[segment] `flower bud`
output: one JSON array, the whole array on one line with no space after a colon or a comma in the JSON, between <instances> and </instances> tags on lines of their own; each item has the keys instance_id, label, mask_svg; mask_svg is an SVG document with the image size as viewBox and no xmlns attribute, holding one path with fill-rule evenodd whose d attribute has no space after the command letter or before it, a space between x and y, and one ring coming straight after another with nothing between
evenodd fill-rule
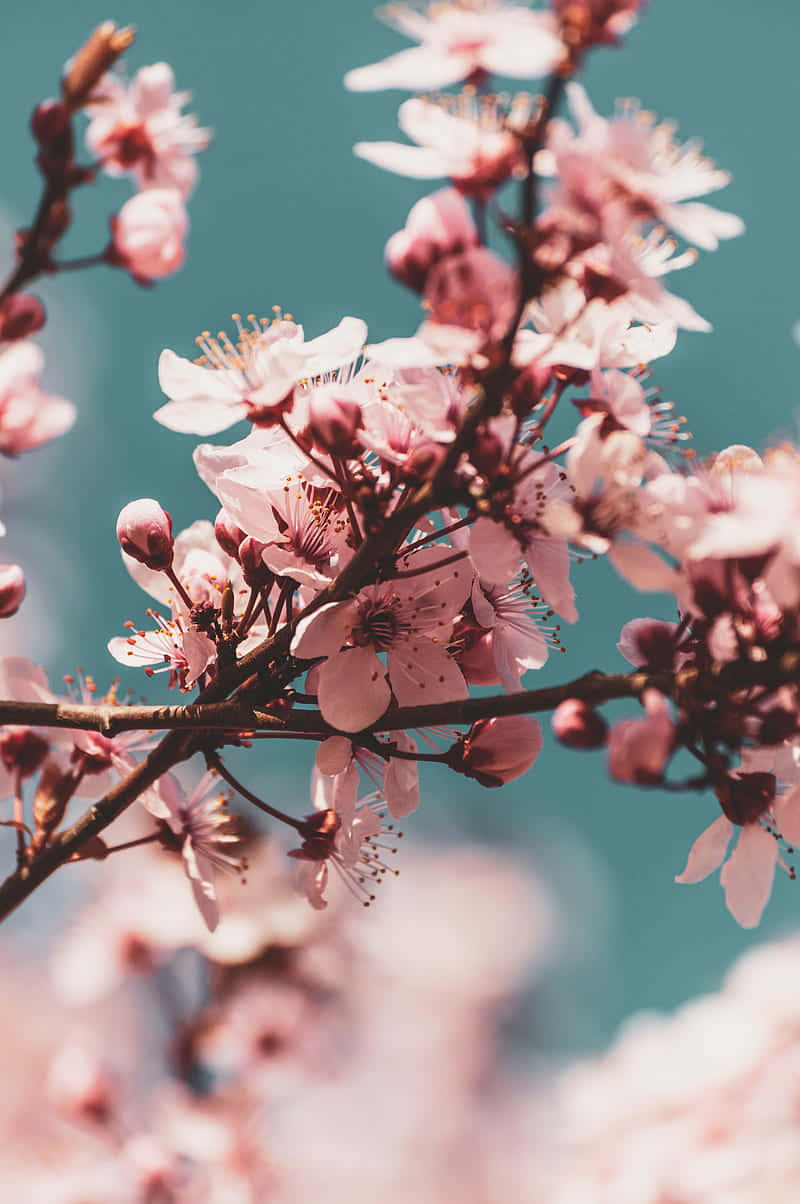
<instances>
[{"instance_id":1,"label":"flower bud","mask_svg":"<svg viewBox=\"0 0 800 1204\"><path fill-rule=\"evenodd\" d=\"M0 729L0 759L5 767L10 773L19 775L22 780L29 777L39 769L49 750L49 742L28 726L9 726Z\"/></svg>"},{"instance_id":2,"label":"flower bud","mask_svg":"<svg viewBox=\"0 0 800 1204\"><path fill-rule=\"evenodd\" d=\"M0 618L11 617L17 612L25 596L26 586L23 570L19 565L12 564L10 565L0 565Z\"/></svg>"},{"instance_id":3,"label":"flower bud","mask_svg":"<svg viewBox=\"0 0 800 1204\"><path fill-rule=\"evenodd\" d=\"M776 780L774 774L763 772L729 774L714 790L725 815L732 823L740 826L755 822L771 807L776 795Z\"/></svg>"},{"instance_id":4,"label":"flower bud","mask_svg":"<svg viewBox=\"0 0 800 1204\"><path fill-rule=\"evenodd\" d=\"M468 204L455 189L443 189L418 201L411 209L404 229L392 236L387 244L385 255L387 267L398 280L417 291L423 291L428 272L435 262L443 256L454 254L478 245L478 234Z\"/></svg>"},{"instance_id":5,"label":"flower bud","mask_svg":"<svg viewBox=\"0 0 800 1204\"><path fill-rule=\"evenodd\" d=\"M188 219L181 195L177 189L153 188L136 194L125 203L111 223L112 235L112 247L108 256L111 262L128 270L138 280L143 283L172 274L182 265L185 255L183 241L188 230Z\"/></svg>"},{"instance_id":6,"label":"flower bud","mask_svg":"<svg viewBox=\"0 0 800 1204\"><path fill-rule=\"evenodd\" d=\"M453 630L452 641L458 650L456 656L459 667L467 682L474 685L496 685L500 682L493 650L493 632L477 625L469 619L463 618L457 621Z\"/></svg>"},{"instance_id":7,"label":"flower bud","mask_svg":"<svg viewBox=\"0 0 800 1204\"><path fill-rule=\"evenodd\" d=\"M69 113L65 105L60 100L48 99L38 104L31 115L30 124L31 131L38 144L43 148L47 148L65 134L68 128L70 119Z\"/></svg>"},{"instance_id":8,"label":"flower bud","mask_svg":"<svg viewBox=\"0 0 800 1204\"><path fill-rule=\"evenodd\" d=\"M337 392L334 386L322 386L313 390L309 404L309 429L317 446L322 450L345 459L355 458L362 449L355 439L356 433L362 426L362 412L359 404Z\"/></svg>"},{"instance_id":9,"label":"flower bud","mask_svg":"<svg viewBox=\"0 0 800 1204\"><path fill-rule=\"evenodd\" d=\"M450 766L488 787L498 787L522 775L533 765L542 747L542 735L538 722L530 716L521 715L484 719L473 724L467 736L450 750Z\"/></svg>"},{"instance_id":10,"label":"flower bud","mask_svg":"<svg viewBox=\"0 0 800 1204\"><path fill-rule=\"evenodd\" d=\"M116 534L123 552L155 571L167 570L171 565L173 558L173 542L171 518L154 499L144 498L130 503L123 508L117 520Z\"/></svg>"},{"instance_id":11,"label":"flower bud","mask_svg":"<svg viewBox=\"0 0 800 1204\"><path fill-rule=\"evenodd\" d=\"M245 538L245 534L235 523L223 508L219 512L215 520L214 529L217 542L224 552L233 558L238 559L240 545Z\"/></svg>"},{"instance_id":12,"label":"flower bud","mask_svg":"<svg viewBox=\"0 0 800 1204\"><path fill-rule=\"evenodd\" d=\"M571 698L561 703L553 714L552 725L555 736L563 744L571 748L590 749L602 746L605 742L607 731L607 725L602 715L587 703L579 699Z\"/></svg>"},{"instance_id":13,"label":"flower bud","mask_svg":"<svg viewBox=\"0 0 800 1204\"><path fill-rule=\"evenodd\" d=\"M31 845L33 851L43 848L63 818L68 804L78 784L79 778L69 771L65 773L55 761L49 761L44 765L35 794L33 805L34 839Z\"/></svg>"},{"instance_id":14,"label":"flower bud","mask_svg":"<svg viewBox=\"0 0 800 1204\"><path fill-rule=\"evenodd\" d=\"M266 544L250 536L243 539L239 547L239 558L246 584L252 588L260 589L269 584L274 576L263 561L263 552Z\"/></svg>"},{"instance_id":15,"label":"flower bud","mask_svg":"<svg viewBox=\"0 0 800 1204\"><path fill-rule=\"evenodd\" d=\"M13 293L0 304L0 340L13 340L25 338L33 334L43 326L45 321L45 312L42 303L32 295L23 293Z\"/></svg>"}]
</instances>

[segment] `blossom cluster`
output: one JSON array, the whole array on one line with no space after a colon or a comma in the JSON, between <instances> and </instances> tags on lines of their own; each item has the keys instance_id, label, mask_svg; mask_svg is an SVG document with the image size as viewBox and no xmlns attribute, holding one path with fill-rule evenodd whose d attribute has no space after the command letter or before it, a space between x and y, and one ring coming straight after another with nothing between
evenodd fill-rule
<instances>
[{"instance_id":1,"label":"blossom cluster","mask_svg":"<svg viewBox=\"0 0 800 1204\"><path fill-rule=\"evenodd\" d=\"M800 627L800 559L795 534L800 492L797 451L784 446L764 456L735 444L702 464L689 448L685 425L652 382L653 366L682 339L710 331L710 323L666 279L744 230L740 218L703 200L730 180L692 141L629 100L607 118L597 112L576 76L590 50L618 44L642 7L633 0L585 0L538 10L499 0L390 8L389 21L419 45L346 75L349 88L426 90L401 102L397 121L408 142L358 142L355 154L382 169L444 184L418 200L385 247L388 270L421 300L423 318L415 333L371 343L365 319L351 315L314 337L278 306L269 317L233 315L231 332L201 332L196 359L165 348L158 362L161 426L208 441L242 422L234 443L200 442L193 462L219 510L177 533L160 500L140 498L122 508L116 530L126 568L157 606L108 642L113 658L196 696L176 719L197 725L191 736L172 735L137 763L123 709L106 700L97 732L61 730L45 755L30 834L15 743L9 753L21 868L54 843L68 802L98 769L113 770L158 823L147 839L179 847L201 912L212 929L218 921L215 868L241 869L223 800L205 779L186 795L172 772L180 761L201 755L210 774L291 832L297 878L313 907L322 911L332 870L364 904L393 872L398 827L420 804L419 762L432 761L495 788L531 769L544 743L533 710L552 709L555 737L574 749L606 748L610 776L623 783L714 792L721 813L694 845L679 881L696 882L722 864L735 829L739 840L721 872L728 907L744 926L759 922L777 865L789 871L800 828ZM208 136L185 114L169 68L160 63L139 72L129 86L105 72L85 95L89 147L105 171L129 174L140 190L115 220L111 259L145 280L170 272L180 262L184 201L195 181L194 156ZM602 554L638 589L671 594L677 620L634 619L624 627L618 646L637 671L620 683L595 679L537 695L530 685L580 614L574 562ZM309 813L299 818L256 794L232 773L226 751L278 736L315 742ZM107 819L95 808L90 841L65 844L72 856L105 857L113 849L100 834L118 813L113 793ZM49 690L35 666L15 658L6 664L11 699ZM608 725L596 704L617 696L640 699L644 714ZM546 81L542 94L496 92L494 76ZM225 704L225 718L203 728L204 708ZM693 777L675 777L689 757L699 766ZM88 770L86 743L105 742ZM484 705L472 687L502 690ZM139 752L154 740L133 729ZM124 214L136 202L143 224Z\"/></svg>"}]
</instances>

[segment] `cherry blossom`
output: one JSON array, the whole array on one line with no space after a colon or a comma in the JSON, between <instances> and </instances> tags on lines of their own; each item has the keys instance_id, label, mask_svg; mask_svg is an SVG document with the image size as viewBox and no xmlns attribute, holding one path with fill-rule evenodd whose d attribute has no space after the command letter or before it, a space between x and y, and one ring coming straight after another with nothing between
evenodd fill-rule
<instances>
[{"instance_id":1,"label":"cherry blossom","mask_svg":"<svg viewBox=\"0 0 800 1204\"><path fill-rule=\"evenodd\" d=\"M16 340L7 344L0 344L0 452L12 456L34 449L67 432L74 423L77 411L72 403L61 398L47 394L40 386L37 379L44 367L44 356L37 345L27 340Z\"/></svg>"},{"instance_id":2,"label":"cherry blossom","mask_svg":"<svg viewBox=\"0 0 800 1204\"><path fill-rule=\"evenodd\" d=\"M182 266L185 257L184 240L188 231L188 218L178 189L154 188L138 194L128 200L112 220L112 241L111 260L129 270L136 279L144 283L172 274Z\"/></svg>"},{"instance_id":3,"label":"cherry blossom","mask_svg":"<svg viewBox=\"0 0 800 1204\"><path fill-rule=\"evenodd\" d=\"M421 43L418 47L403 51L375 64L347 72L345 86L356 91L399 88L421 91L444 87L480 72L496 73L517 78L534 78L545 74L557 66L563 52L553 16L499 0L471 0L467 3L429 4L423 13L403 3L395 4L384 10L386 19L405 35Z\"/></svg>"},{"instance_id":4,"label":"cherry blossom","mask_svg":"<svg viewBox=\"0 0 800 1204\"><path fill-rule=\"evenodd\" d=\"M397 578L361 591L351 602L327 603L299 621L292 643L292 654L303 658L326 657L318 678L319 707L326 721L343 732L357 732L375 722L387 709L393 692L400 706L414 704L424 695L425 701L466 697L466 683L446 647L455 616L465 601L471 583L463 565L437 567L443 557L441 548L425 548L401 562L412 576L408 579ZM389 681L379 655L386 652Z\"/></svg>"},{"instance_id":5,"label":"cherry blossom","mask_svg":"<svg viewBox=\"0 0 800 1204\"><path fill-rule=\"evenodd\" d=\"M140 188L175 188L184 198L190 194L196 184L197 172L194 156L208 145L209 131L198 126L196 118L180 111L190 98L190 93L174 91L174 75L168 64L161 62L139 70L128 84L113 74L107 74L98 87L87 110L91 118L86 134L87 145L106 171L113 175L133 173Z\"/></svg>"},{"instance_id":6,"label":"cherry blossom","mask_svg":"<svg viewBox=\"0 0 800 1204\"><path fill-rule=\"evenodd\" d=\"M278 421L283 411L290 408L294 388L301 380L350 370L360 354L366 337L366 325L356 318L344 318L334 330L305 343L303 329L287 318L260 325L254 320L246 327L236 316L238 336L235 345L224 333L215 338L207 332L198 341L203 354L200 363L193 363L166 349L159 359L159 384L170 400L155 413L156 420L173 430L204 435L219 433L246 416L265 422Z\"/></svg>"},{"instance_id":7,"label":"cherry blossom","mask_svg":"<svg viewBox=\"0 0 800 1204\"><path fill-rule=\"evenodd\" d=\"M214 771L208 771L188 796L173 774L162 775L157 784L157 793L151 792L144 804L155 817L165 821L181 854L185 873L189 879L197 906L208 929L213 932L219 921L215 882L215 869L239 872L245 867L242 860L224 851L227 845L238 843L239 837L230 829L230 817L226 809L230 796L224 792L209 793L218 777Z\"/></svg>"},{"instance_id":8,"label":"cherry blossom","mask_svg":"<svg viewBox=\"0 0 800 1204\"><path fill-rule=\"evenodd\" d=\"M495 100L468 91L457 97L445 97L435 101L419 98L409 99L401 105L398 114L399 127L417 146L410 146L392 142L356 143L354 153L381 168L419 179L450 178L461 193L486 198L521 165L521 150L519 141Z\"/></svg>"}]
</instances>

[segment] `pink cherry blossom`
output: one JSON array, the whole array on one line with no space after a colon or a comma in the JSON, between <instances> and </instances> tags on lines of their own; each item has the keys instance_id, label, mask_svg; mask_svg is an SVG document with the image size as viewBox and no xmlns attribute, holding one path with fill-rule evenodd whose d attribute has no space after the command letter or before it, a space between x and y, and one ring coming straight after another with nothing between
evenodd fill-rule
<instances>
[{"instance_id":1,"label":"pink cherry blossom","mask_svg":"<svg viewBox=\"0 0 800 1204\"><path fill-rule=\"evenodd\" d=\"M551 124L550 147L554 151L561 192L553 204L574 205L578 215L595 214L599 231L613 243L625 227L642 218L663 223L689 242L705 249L715 250L719 240L742 234L744 227L739 218L690 199L724 187L731 177L701 155L695 144L689 143L682 147L673 140L674 126L666 122L655 126L653 117L629 108L608 121L594 111L582 86L574 82L567 85L570 107L579 128L575 136L563 122Z\"/></svg>"},{"instance_id":2,"label":"pink cherry blossom","mask_svg":"<svg viewBox=\"0 0 800 1204\"><path fill-rule=\"evenodd\" d=\"M38 346L27 340L16 340L0 347L0 452L12 456L34 449L63 434L71 428L76 418L76 409L72 403L61 398L47 394L40 386L37 379L44 367L44 357Z\"/></svg>"},{"instance_id":3,"label":"pink cherry blossom","mask_svg":"<svg viewBox=\"0 0 800 1204\"><path fill-rule=\"evenodd\" d=\"M482 582L476 579L473 584L471 594L472 609L477 622L491 633L491 652L498 679L506 692L511 693L521 689L521 677L527 670L541 668L548 658L548 640L546 631L535 621L536 610L550 613L546 603L535 603L530 596L532 586L515 583L505 586Z\"/></svg>"},{"instance_id":4,"label":"pink cherry blossom","mask_svg":"<svg viewBox=\"0 0 800 1204\"><path fill-rule=\"evenodd\" d=\"M552 463L546 462L537 467L540 455L527 451L519 460L517 466L522 478L508 507L507 524L488 518L479 517L471 529L470 556L482 580L502 585L509 582L516 576L523 558L542 598L568 622L577 621L573 589L569 581L569 552L566 540L552 536L541 523L547 504L571 496L569 489Z\"/></svg>"},{"instance_id":5,"label":"pink cherry blossom","mask_svg":"<svg viewBox=\"0 0 800 1204\"><path fill-rule=\"evenodd\" d=\"M229 828L230 818L225 809L228 799L226 792L209 793L217 779L215 771L208 771L188 797L175 776L167 773L157 780L157 792L150 792L145 801L146 808L158 818L164 820L177 842L199 911L209 931L214 931L219 921L215 882L215 869L238 872L244 867L242 861L223 850L227 845L238 843L239 839Z\"/></svg>"},{"instance_id":6,"label":"pink cherry blossom","mask_svg":"<svg viewBox=\"0 0 800 1204\"><path fill-rule=\"evenodd\" d=\"M180 269L185 257L184 240L188 231L188 218L178 189L154 188L138 194L126 201L112 222L112 260L129 270L134 277L145 283L169 275Z\"/></svg>"},{"instance_id":7,"label":"pink cherry blossom","mask_svg":"<svg viewBox=\"0 0 800 1204\"><path fill-rule=\"evenodd\" d=\"M652 784L659 780L675 746L675 726L671 718L666 699L655 690L646 690L641 699L646 712L645 719L627 719L619 721L612 729L608 742L608 765L611 776L620 781Z\"/></svg>"},{"instance_id":8,"label":"pink cherry blossom","mask_svg":"<svg viewBox=\"0 0 800 1204\"><path fill-rule=\"evenodd\" d=\"M87 108L91 119L86 134L87 146L106 171L113 175L133 173L141 189L175 188L186 198L191 192L198 177L194 156L208 145L209 131L198 126L195 116L180 112L190 98L190 93L174 91L174 75L168 64L161 62L139 70L128 85L110 72L103 78Z\"/></svg>"},{"instance_id":9,"label":"pink cherry blossom","mask_svg":"<svg viewBox=\"0 0 800 1204\"><path fill-rule=\"evenodd\" d=\"M327 722L343 732L357 732L379 719L389 705L393 692L400 706L466 697L468 687L446 647L454 619L466 599L471 580L462 563L437 567L444 557L441 548L423 548L400 563L413 575L407 579L396 578L363 590L351 601L326 604L299 620L290 650L300 658L327 657L319 672L318 695L320 709ZM389 682L378 653L387 653Z\"/></svg>"},{"instance_id":10,"label":"pink cherry blossom","mask_svg":"<svg viewBox=\"0 0 800 1204\"><path fill-rule=\"evenodd\" d=\"M159 384L170 400L155 413L156 420L173 430L203 435L216 434L251 414L264 422L271 416L276 422L291 404L292 392L299 381L343 373L346 379L362 350L366 335L366 325L358 319L346 317L334 329L306 343L302 328L289 319L280 319L260 327L254 318L247 328L236 315L238 337L235 345L222 333L215 339L208 332L198 340L204 355L199 363L193 363L168 350L162 352L159 362Z\"/></svg>"},{"instance_id":11,"label":"pink cherry blossom","mask_svg":"<svg viewBox=\"0 0 800 1204\"><path fill-rule=\"evenodd\" d=\"M417 201L410 211L404 229L394 234L386 245L386 261L390 271L403 283L419 291L423 291L428 272L436 261L446 255L456 254L479 243L478 233L467 202L456 189L442 189Z\"/></svg>"},{"instance_id":12,"label":"pink cherry blossom","mask_svg":"<svg viewBox=\"0 0 800 1204\"><path fill-rule=\"evenodd\" d=\"M520 166L522 154L518 139L509 127L506 116L495 102L469 91L457 97L444 97L433 100L414 98L403 102L398 113L398 122L403 132L418 145L410 146L391 142L357 143L354 148L356 155L382 168L418 179L450 178L459 191L467 195L486 198Z\"/></svg>"},{"instance_id":13,"label":"pink cherry blossom","mask_svg":"<svg viewBox=\"0 0 800 1204\"><path fill-rule=\"evenodd\" d=\"M553 16L499 0L472 0L468 3L429 3L424 12L403 3L395 4L384 10L386 19L405 35L421 43L418 47L400 52L378 63L347 72L345 85L355 91L395 88L423 91L444 87L483 71L518 78L530 79L546 74L557 66L564 52Z\"/></svg>"}]
</instances>

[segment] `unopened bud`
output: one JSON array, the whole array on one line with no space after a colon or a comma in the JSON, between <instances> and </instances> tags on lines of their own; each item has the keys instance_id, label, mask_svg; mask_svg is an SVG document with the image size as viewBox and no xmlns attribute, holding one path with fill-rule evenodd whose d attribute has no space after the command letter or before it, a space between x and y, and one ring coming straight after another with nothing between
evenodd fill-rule
<instances>
[{"instance_id":1,"label":"unopened bud","mask_svg":"<svg viewBox=\"0 0 800 1204\"><path fill-rule=\"evenodd\" d=\"M125 506L118 517L116 531L121 548L128 555L155 571L167 570L171 565L173 558L173 542L171 518L154 499L145 498L134 501Z\"/></svg>"},{"instance_id":2,"label":"unopened bud","mask_svg":"<svg viewBox=\"0 0 800 1204\"><path fill-rule=\"evenodd\" d=\"M601 747L605 742L607 734L607 725L601 714L587 703L579 699L571 698L561 703L556 709L552 718L553 731L557 739L563 744L571 748L586 749Z\"/></svg>"},{"instance_id":3,"label":"unopened bud","mask_svg":"<svg viewBox=\"0 0 800 1204\"><path fill-rule=\"evenodd\" d=\"M763 772L730 774L714 789L725 816L733 823L740 826L756 822L770 807L776 796L776 780L774 774Z\"/></svg>"},{"instance_id":4,"label":"unopened bud","mask_svg":"<svg viewBox=\"0 0 800 1204\"><path fill-rule=\"evenodd\" d=\"M313 390L309 404L309 430L316 444L321 450L345 459L355 458L362 450L356 440L356 432L362 427L362 411L358 403L344 396L333 386L322 386Z\"/></svg>"},{"instance_id":5,"label":"unopened bud","mask_svg":"<svg viewBox=\"0 0 800 1204\"><path fill-rule=\"evenodd\" d=\"M26 586L23 570L19 565L13 564L9 565L0 565L0 618L12 617L18 610L25 596Z\"/></svg>"},{"instance_id":6,"label":"unopened bud","mask_svg":"<svg viewBox=\"0 0 800 1204\"><path fill-rule=\"evenodd\" d=\"M69 771L65 773L56 762L51 761L44 764L33 802L34 840L32 847L41 848L46 845L50 836L62 820L71 797L78 783L76 776Z\"/></svg>"},{"instance_id":7,"label":"unopened bud","mask_svg":"<svg viewBox=\"0 0 800 1204\"><path fill-rule=\"evenodd\" d=\"M266 545L257 539L247 536L241 543L239 549L239 558L246 584L252 588L259 589L269 584L272 579L272 573L263 561L263 552Z\"/></svg>"},{"instance_id":8,"label":"unopened bud","mask_svg":"<svg viewBox=\"0 0 800 1204\"><path fill-rule=\"evenodd\" d=\"M470 453L470 459L481 474L488 479L494 478L504 458L505 452L503 443L496 433L486 427L476 433L473 447Z\"/></svg>"},{"instance_id":9,"label":"unopened bud","mask_svg":"<svg viewBox=\"0 0 800 1204\"><path fill-rule=\"evenodd\" d=\"M216 518L214 526L215 536L219 545L223 551L234 559L238 559L239 547L246 534L237 526L224 509L221 509Z\"/></svg>"},{"instance_id":10,"label":"unopened bud","mask_svg":"<svg viewBox=\"0 0 800 1204\"><path fill-rule=\"evenodd\" d=\"M118 29L112 21L105 21L96 29L68 63L62 81L62 95L65 105L73 111L88 101L92 91L121 54L127 50L134 40L133 28Z\"/></svg>"},{"instance_id":11,"label":"unopened bud","mask_svg":"<svg viewBox=\"0 0 800 1204\"><path fill-rule=\"evenodd\" d=\"M49 147L65 134L69 126L70 117L69 112L65 105L59 100L48 99L38 104L31 115L30 124L32 134L41 147L45 149Z\"/></svg>"},{"instance_id":12,"label":"unopened bud","mask_svg":"<svg viewBox=\"0 0 800 1204\"><path fill-rule=\"evenodd\" d=\"M13 293L0 304L0 340L12 340L26 338L38 331L45 323L45 312L42 303L33 295L22 293Z\"/></svg>"},{"instance_id":13,"label":"unopened bud","mask_svg":"<svg viewBox=\"0 0 800 1204\"><path fill-rule=\"evenodd\" d=\"M7 770L23 779L29 777L39 769L49 750L49 742L28 726L11 726L0 729L0 759Z\"/></svg>"},{"instance_id":14,"label":"unopened bud","mask_svg":"<svg viewBox=\"0 0 800 1204\"><path fill-rule=\"evenodd\" d=\"M435 262L444 255L451 255L479 243L478 235L468 204L456 189L441 189L419 201L410 210L405 228L391 237L386 246L385 256L387 267L400 282L419 292L424 290L428 272Z\"/></svg>"},{"instance_id":15,"label":"unopened bud","mask_svg":"<svg viewBox=\"0 0 800 1204\"><path fill-rule=\"evenodd\" d=\"M449 754L449 763L451 767L475 779L486 787L498 787L524 774L535 762L543 744L540 726L531 716L519 715L480 720L473 725L465 738L454 745Z\"/></svg>"}]
</instances>

